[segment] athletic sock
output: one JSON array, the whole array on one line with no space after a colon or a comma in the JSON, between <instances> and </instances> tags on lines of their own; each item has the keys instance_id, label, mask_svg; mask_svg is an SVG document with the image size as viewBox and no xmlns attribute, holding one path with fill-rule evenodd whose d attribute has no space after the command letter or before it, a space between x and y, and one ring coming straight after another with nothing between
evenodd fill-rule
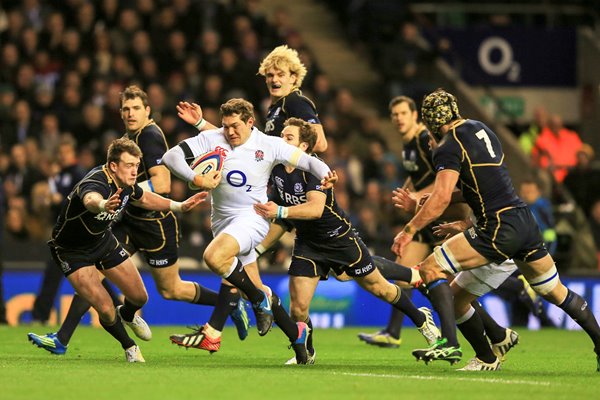
<instances>
[{"instance_id":1,"label":"athletic sock","mask_svg":"<svg viewBox=\"0 0 600 400\"><path fill-rule=\"evenodd\" d=\"M480 316L477 311L471 307L468 312L463 316L460 317L456 322L459 329L467 341L468 341L475 351L477 357L482 361L488 363L492 363L497 359L490 346L486 336L483 323Z\"/></svg>"},{"instance_id":2,"label":"athletic sock","mask_svg":"<svg viewBox=\"0 0 600 400\"><path fill-rule=\"evenodd\" d=\"M471 304L475 311L480 317L484 327L486 336L490 339L491 343L498 343L503 341L506 337L506 329L498 324L487 312L476 299Z\"/></svg>"},{"instance_id":3,"label":"athletic sock","mask_svg":"<svg viewBox=\"0 0 600 400\"><path fill-rule=\"evenodd\" d=\"M398 286L394 285L397 288L398 292L397 298L391 303L394 307L401 311L412 320L414 324L418 327L422 326L426 319L424 314L419 310L416 307L408 295L403 295L402 290Z\"/></svg>"},{"instance_id":4,"label":"athletic sock","mask_svg":"<svg viewBox=\"0 0 600 400\"><path fill-rule=\"evenodd\" d=\"M391 280L398 281L411 282L412 274L411 268L398 264L383 257L374 255L372 258L375 265L380 271L384 278Z\"/></svg>"},{"instance_id":5,"label":"athletic sock","mask_svg":"<svg viewBox=\"0 0 600 400\"><path fill-rule=\"evenodd\" d=\"M122 323L121 322L118 314L116 314L115 320L110 324L100 320L101 326L117 340L120 342L123 349L126 349L136 344L130 336L127 333Z\"/></svg>"},{"instance_id":6,"label":"athletic sock","mask_svg":"<svg viewBox=\"0 0 600 400\"><path fill-rule=\"evenodd\" d=\"M122 318L126 321L128 322L132 322L136 311L142 308L142 306L138 306L132 303L126 298L125 297L124 304L119 310Z\"/></svg>"},{"instance_id":7,"label":"athletic sock","mask_svg":"<svg viewBox=\"0 0 600 400\"><path fill-rule=\"evenodd\" d=\"M396 339L400 339L402 325L404 317L404 313L398 309L394 307L392 307L389 321L387 326L384 331L386 332ZM402 293L402 297L405 297L407 292L403 290Z\"/></svg>"},{"instance_id":8,"label":"athletic sock","mask_svg":"<svg viewBox=\"0 0 600 400\"><path fill-rule=\"evenodd\" d=\"M576 322L580 325L585 332L590 336L595 346L595 352L600 355L600 328L587 302L582 297L568 289L567 295L564 301L558 306L562 309Z\"/></svg>"},{"instance_id":9,"label":"athletic sock","mask_svg":"<svg viewBox=\"0 0 600 400\"><path fill-rule=\"evenodd\" d=\"M240 296L235 287L222 283L220 287L215 306L208 322L208 324L216 330L223 331L227 319L229 315L237 305Z\"/></svg>"},{"instance_id":10,"label":"athletic sock","mask_svg":"<svg viewBox=\"0 0 600 400\"><path fill-rule=\"evenodd\" d=\"M264 292L259 289L254 285L243 267L241 262L238 260L236 267L232 271L229 276L223 277L228 281L244 292L252 304L258 303L262 301L264 297Z\"/></svg>"},{"instance_id":11,"label":"athletic sock","mask_svg":"<svg viewBox=\"0 0 600 400\"><path fill-rule=\"evenodd\" d=\"M271 304L274 320L280 328L285 334L289 339L292 343L298 339L298 327L295 321L293 321L289 315L285 310L281 304L279 297L274 293L273 293L271 297L272 306Z\"/></svg>"},{"instance_id":12,"label":"athletic sock","mask_svg":"<svg viewBox=\"0 0 600 400\"><path fill-rule=\"evenodd\" d=\"M217 304L220 293L218 294L214 291L201 285L196 282L192 282L196 290L195 298L190 302L194 304L205 305L210 305L214 306Z\"/></svg>"},{"instance_id":13,"label":"athletic sock","mask_svg":"<svg viewBox=\"0 0 600 400\"><path fill-rule=\"evenodd\" d=\"M76 293L74 295L66 317L57 333L58 340L64 345L67 346L71 338L81 319L90 308L92 304Z\"/></svg>"},{"instance_id":14,"label":"athletic sock","mask_svg":"<svg viewBox=\"0 0 600 400\"><path fill-rule=\"evenodd\" d=\"M440 320L442 336L447 339L448 346L458 346L458 342L456 332L455 318L454 313L452 292L446 279L439 279L427 284L431 303L438 314Z\"/></svg>"}]
</instances>

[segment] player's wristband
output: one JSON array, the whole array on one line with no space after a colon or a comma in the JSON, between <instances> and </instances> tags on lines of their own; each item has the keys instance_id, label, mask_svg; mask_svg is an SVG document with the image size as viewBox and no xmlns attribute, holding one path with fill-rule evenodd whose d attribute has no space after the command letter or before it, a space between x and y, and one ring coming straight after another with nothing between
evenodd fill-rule
<instances>
[{"instance_id":1,"label":"player's wristband","mask_svg":"<svg viewBox=\"0 0 600 400\"><path fill-rule=\"evenodd\" d=\"M279 206L278 205L277 210L276 218L280 219L284 219L288 217L289 210L288 207Z\"/></svg>"},{"instance_id":2,"label":"player's wristband","mask_svg":"<svg viewBox=\"0 0 600 400\"><path fill-rule=\"evenodd\" d=\"M202 118L199 119L194 125L198 130L202 130L205 125L206 125L207 121Z\"/></svg>"},{"instance_id":3,"label":"player's wristband","mask_svg":"<svg viewBox=\"0 0 600 400\"><path fill-rule=\"evenodd\" d=\"M257 253L258 257L262 256L266 251L267 249L262 245L260 244L255 247L255 252Z\"/></svg>"},{"instance_id":4,"label":"player's wristband","mask_svg":"<svg viewBox=\"0 0 600 400\"><path fill-rule=\"evenodd\" d=\"M100 212L102 212L106 211L106 206L107 200L104 199L100 201L98 205Z\"/></svg>"},{"instance_id":5,"label":"player's wristband","mask_svg":"<svg viewBox=\"0 0 600 400\"><path fill-rule=\"evenodd\" d=\"M155 192L151 179L148 179L148 180L138 183L138 187L139 186L145 191Z\"/></svg>"},{"instance_id":6,"label":"player's wristband","mask_svg":"<svg viewBox=\"0 0 600 400\"><path fill-rule=\"evenodd\" d=\"M182 212L182 204L184 203L180 202L171 200L170 205L170 210L176 212Z\"/></svg>"}]
</instances>

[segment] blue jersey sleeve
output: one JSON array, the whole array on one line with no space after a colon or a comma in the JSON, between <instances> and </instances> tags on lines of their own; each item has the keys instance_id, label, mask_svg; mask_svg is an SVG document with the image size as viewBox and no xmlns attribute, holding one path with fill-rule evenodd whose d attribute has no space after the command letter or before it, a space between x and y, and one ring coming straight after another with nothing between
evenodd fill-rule
<instances>
[{"instance_id":1,"label":"blue jersey sleeve","mask_svg":"<svg viewBox=\"0 0 600 400\"><path fill-rule=\"evenodd\" d=\"M461 148L455 140L450 136L446 136L433 153L433 160L434 168L436 173L440 171L449 169L459 172L461 171L461 164L463 156Z\"/></svg>"},{"instance_id":2,"label":"blue jersey sleeve","mask_svg":"<svg viewBox=\"0 0 600 400\"><path fill-rule=\"evenodd\" d=\"M301 96L290 96L286 99L285 106L285 112L287 117L295 117L303 120L310 123L315 124L319 124L321 123L318 117L314 104L304 96L300 95Z\"/></svg>"}]
</instances>

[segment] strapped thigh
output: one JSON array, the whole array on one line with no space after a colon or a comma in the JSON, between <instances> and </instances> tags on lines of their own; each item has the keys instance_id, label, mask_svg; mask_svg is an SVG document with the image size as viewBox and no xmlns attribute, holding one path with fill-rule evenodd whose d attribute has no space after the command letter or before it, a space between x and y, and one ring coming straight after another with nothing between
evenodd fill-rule
<instances>
[{"instance_id":1,"label":"strapped thigh","mask_svg":"<svg viewBox=\"0 0 600 400\"><path fill-rule=\"evenodd\" d=\"M446 272L453 275L461 271L462 269L461 265L458 262L447 245L447 243L444 243L440 246L435 246L433 253L434 257L438 265Z\"/></svg>"},{"instance_id":2,"label":"strapped thigh","mask_svg":"<svg viewBox=\"0 0 600 400\"><path fill-rule=\"evenodd\" d=\"M534 278L528 279L527 280L534 291L535 291L541 295L545 295L551 291L555 288L559 281L559 274L554 263L553 266L546 272Z\"/></svg>"}]
</instances>

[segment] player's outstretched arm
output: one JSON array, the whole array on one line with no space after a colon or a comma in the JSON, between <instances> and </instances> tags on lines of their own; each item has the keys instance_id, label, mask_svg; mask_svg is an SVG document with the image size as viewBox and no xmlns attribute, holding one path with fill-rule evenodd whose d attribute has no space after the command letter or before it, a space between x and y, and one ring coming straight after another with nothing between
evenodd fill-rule
<instances>
[{"instance_id":1,"label":"player's outstretched arm","mask_svg":"<svg viewBox=\"0 0 600 400\"><path fill-rule=\"evenodd\" d=\"M216 129L218 127L203 119L203 113L201 107L196 103L191 103L184 101L180 101L176 107L179 117L187 123L196 127L200 131L208 130L212 129Z\"/></svg>"},{"instance_id":2,"label":"player's outstretched arm","mask_svg":"<svg viewBox=\"0 0 600 400\"><path fill-rule=\"evenodd\" d=\"M278 218L281 219L286 219L313 220L321 217L325 206L326 194L319 191L314 190L307 193L307 201L304 203L288 207L278 205L271 201L263 204L258 202L254 206L256 213L265 218L272 219Z\"/></svg>"},{"instance_id":3,"label":"player's outstretched arm","mask_svg":"<svg viewBox=\"0 0 600 400\"><path fill-rule=\"evenodd\" d=\"M104 199L100 193L94 192L87 193L82 200L84 205L89 212L96 213L107 212L111 214L114 214L116 210L121 204L120 195L122 188L119 188L114 194L107 199Z\"/></svg>"},{"instance_id":4,"label":"player's outstretched arm","mask_svg":"<svg viewBox=\"0 0 600 400\"><path fill-rule=\"evenodd\" d=\"M205 201L208 195L206 192L201 192L194 195L182 202L174 201L152 192L144 191L142 197L136 201L132 201L133 204L142 208L154 211L167 211L171 210L177 212L188 212L199 204Z\"/></svg>"}]
</instances>

